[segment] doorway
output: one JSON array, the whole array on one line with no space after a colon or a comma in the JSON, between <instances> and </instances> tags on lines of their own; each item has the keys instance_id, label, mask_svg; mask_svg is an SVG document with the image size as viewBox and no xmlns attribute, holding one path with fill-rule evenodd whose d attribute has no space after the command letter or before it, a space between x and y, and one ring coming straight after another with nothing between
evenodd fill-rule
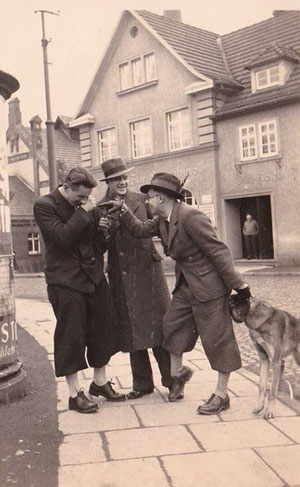
<instances>
[{"instance_id":1,"label":"doorway","mask_svg":"<svg viewBox=\"0 0 300 487\"><path fill-rule=\"evenodd\" d=\"M253 219L257 221L259 226L258 241L258 253L260 259L274 259L272 219L270 195L231 199L225 200L225 213L226 239L235 259L247 258L245 243L242 230L247 214L251 214Z\"/></svg>"}]
</instances>

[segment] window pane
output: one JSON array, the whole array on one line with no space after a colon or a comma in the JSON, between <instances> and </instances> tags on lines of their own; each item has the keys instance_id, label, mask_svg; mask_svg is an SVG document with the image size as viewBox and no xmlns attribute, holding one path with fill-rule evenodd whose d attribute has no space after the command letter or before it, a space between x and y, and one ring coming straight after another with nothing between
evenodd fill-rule
<instances>
[{"instance_id":1,"label":"window pane","mask_svg":"<svg viewBox=\"0 0 300 487\"><path fill-rule=\"evenodd\" d=\"M133 86L139 85L139 84L143 83L143 76L142 63L141 58L139 58L134 60L133 60L131 64L132 66L132 72L133 82Z\"/></svg>"},{"instance_id":2,"label":"window pane","mask_svg":"<svg viewBox=\"0 0 300 487\"><path fill-rule=\"evenodd\" d=\"M244 127L240 129L240 138L241 156L242 160L256 159L256 143L255 126L253 125L248 127Z\"/></svg>"},{"instance_id":3,"label":"window pane","mask_svg":"<svg viewBox=\"0 0 300 487\"><path fill-rule=\"evenodd\" d=\"M143 157L152 154L153 150L152 137L152 131L150 119L146 119L141 121L131 123L130 126L132 146L132 154L134 158Z\"/></svg>"},{"instance_id":4,"label":"window pane","mask_svg":"<svg viewBox=\"0 0 300 487\"><path fill-rule=\"evenodd\" d=\"M150 81L156 79L156 65L154 52L150 54L145 56L145 81Z\"/></svg>"},{"instance_id":5,"label":"window pane","mask_svg":"<svg viewBox=\"0 0 300 487\"><path fill-rule=\"evenodd\" d=\"M188 109L184 109L172 112L167 114L167 118L169 141L169 146L170 150L176 150L181 148L190 147L192 144L191 126L189 113Z\"/></svg>"},{"instance_id":6,"label":"window pane","mask_svg":"<svg viewBox=\"0 0 300 487\"><path fill-rule=\"evenodd\" d=\"M129 88L131 85L130 72L128 63L126 63L120 66L120 80L121 90L123 90Z\"/></svg>"},{"instance_id":7,"label":"window pane","mask_svg":"<svg viewBox=\"0 0 300 487\"><path fill-rule=\"evenodd\" d=\"M99 132L99 148L100 162L102 162L108 159L115 157L117 154L117 147L116 130L117 129L114 128L105 130Z\"/></svg>"}]
</instances>

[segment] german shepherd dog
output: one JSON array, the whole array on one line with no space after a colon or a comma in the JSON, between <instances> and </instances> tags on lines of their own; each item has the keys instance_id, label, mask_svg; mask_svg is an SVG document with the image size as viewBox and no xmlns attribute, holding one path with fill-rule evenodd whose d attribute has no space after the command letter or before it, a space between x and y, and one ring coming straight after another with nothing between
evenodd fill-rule
<instances>
[{"instance_id":1,"label":"german shepherd dog","mask_svg":"<svg viewBox=\"0 0 300 487\"><path fill-rule=\"evenodd\" d=\"M230 296L229 309L233 320L238 323L244 322L249 329L250 336L259 355L260 359L260 373L258 403L257 407L253 410L253 414L258 414L264 410L264 419L269 419L274 417L275 404L278 388L282 367L282 359L288 355L293 354L296 361L300 366L300 319L297 319L287 312L275 308L268 303L257 299L253 297L242 302L237 293ZM267 385L270 372L270 368L272 368L272 375L270 391L267 393Z\"/></svg>"}]
</instances>

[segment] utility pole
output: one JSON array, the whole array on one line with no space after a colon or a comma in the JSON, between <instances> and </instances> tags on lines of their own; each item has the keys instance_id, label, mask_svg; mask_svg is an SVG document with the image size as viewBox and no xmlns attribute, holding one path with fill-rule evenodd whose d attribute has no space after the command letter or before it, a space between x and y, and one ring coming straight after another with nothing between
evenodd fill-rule
<instances>
[{"instance_id":1,"label":"utility pole","mask_svg":"<svg viewBox=\"0 0 300 487\"><path fill-rule=\"evenodd\" d=\"M48 157L49 177L50 191L54 190L57 185L57 172L56 163L55 148L54 127L54 123L52 120L51 112L50 91L49 80L48 63L49 65L48 59L47 46L51 39L49 41L46 37L45 30L45 21L44 17L45 13L58 16L60 12L54 12L46 10L38 10L34 12L36 13L41 12L42 32L42 40L41 40L43 51L44 72L45 90L47 116L46 125L47 137Z\"/></svg>"}]
</instances>

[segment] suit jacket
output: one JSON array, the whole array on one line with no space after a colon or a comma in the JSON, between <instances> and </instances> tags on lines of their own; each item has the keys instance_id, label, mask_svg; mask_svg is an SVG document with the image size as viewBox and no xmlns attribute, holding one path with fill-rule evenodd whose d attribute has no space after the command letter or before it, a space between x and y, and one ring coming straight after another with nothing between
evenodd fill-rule
<instances>
[{"instance_id":1,"label":"suit jacket","mask_svg":"<svg viewBox=\"0 0 300 487\"><path fill-rule=\"evenodd\" d=\"M121 224L126 226L129 231L138 238L155 235L159 235L167 252L176 262L175 269L176 277L175 291L182 272L190 288L199 301L209 301L231 292L231 290L241 286L244 282L239 273L235 270L231 253L226 244L218 239L208 217L197 209L179 201L175 201L171 214L168 232L165 220L161 217L156 217L145 222L138 221L130 211L125 212L120 218Z\"/></svg>"},{"instance_id":2,"label":"suit jacket","mask_svg":"<svg viewBox=\"0 0 300 487\"><path fill-rule=\"evenodd\" d=\"M104 238L98 229L97 221L99 216L97 209L87 212L80 208L74 208L61 194L57 188L49 194L41 197L34 203L34 213L35 219L40 228L46 246L45 261L45 274L47 284L58 284L82 292L94 292L96 285L105 277L103 271L103 252L105 251Z\"/></svg>"}]
</instances>

